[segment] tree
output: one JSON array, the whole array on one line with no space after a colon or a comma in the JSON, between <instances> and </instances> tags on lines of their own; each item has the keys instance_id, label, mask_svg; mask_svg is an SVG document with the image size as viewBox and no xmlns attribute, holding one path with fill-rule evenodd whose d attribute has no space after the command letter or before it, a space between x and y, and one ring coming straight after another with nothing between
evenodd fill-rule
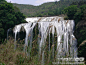
<instances>
[{"instance_id":1,"label":"tree","mask_svg":"<svg viewBox=\"0 0 86 65\"><path fill-rule=\"evenodd\" d=\"M15 6L14 7L14 11L16 12L20 12L19 8Z\"/></svg>"},{"instance_id":2,"label":"tree","mask_svg":"<svg viewBox=\"0 0 86 65\"><path fill-rule=\"evenodd\" d=\"M81 9L78 8L78 9L74 16L74 21L75 19L76 25L81 19L82 21L82 16Z\"/></svg>"},{"instance_id":3,"label":"tree","mask_svg":"<svg viewBox=\"0 0 86 65\"><path fill-rule=\"evenodd\" d=\"M86 8L84 11L84 19L86 22Z\"/></svg>"},{"instance_id":4,"label":"tree","mask_svg":"<svg viewBox=\"0 0 86 65\"><path fill-rule=\"evenodd\" d=\"M0 43L2 40L2 38L4 34L4 29L2 28L2 24L0 22Z\"/></svg>"},{"instance_id":5,"label":"tree","mask_svg":"<svg viewBox=\"0 0 86 65\"><path fill-rule=\"evenodd\" d=\"M78 7L78 9L74 16L74 20L77 22L81 20L86 20L86 5L82 5L82 7L81 5L79 9Z\"/></svg>"},{"instance_id":6,"label":"tree","mask_svg":"<svg viewBox=\"0 0 86 65\"><path fill-rule=\"evenodd\" d=\"M86 20L85 17L86 19L86 5L81 5L83 6L80 6L82 17L83 20Z\"/></svg>"},{"instance_id":7,"label":"tree","mask_svg":"<svg viewBox=\"0 0 86 65\"><path fill-rule=\"evenodd\" d=\"M0 0L0 2L1 2L6 0Z\"/></svg>"},{"instance_id":8,"label":"tree","mask_svg":"<svg viewBox=\"0 0 86 65\"><path fill-rule=\"evenodd\" d=\"M17 8L13 7L13 4L5 2L4 3L0 4L0 22L2 27L0 30L4 30L4 32L3 31L0 31L0 33L3 33L3 34L1 34L2 39L5 39L7 35L7 31L9 28L13 28L15 25L25 22L24 18L25 19L25 16L19 10L17 10ZM2 28L4 28L2 29ZM4 35L3 35L4 34Z\"/></svg>"},{"instance_id":9,"label":"tree","mask_svg":"<svg viewBox=\"0 0 86 65\"><path fill-rule=\"evenodd\" d=\"M70 19L74 19L74 16L77 11L78 7L77 9L77 5L72 5L64 9L64 13L67 14L68 18Z\"/></svg>"}]
</instances>

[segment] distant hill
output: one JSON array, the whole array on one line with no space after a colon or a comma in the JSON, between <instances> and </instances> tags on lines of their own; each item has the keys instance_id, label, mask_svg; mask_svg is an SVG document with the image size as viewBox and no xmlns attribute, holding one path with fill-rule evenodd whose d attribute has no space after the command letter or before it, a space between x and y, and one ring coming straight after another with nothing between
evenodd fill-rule
<instances>
[{"instance_id":1,"label":"distant hill","mask_svg":"<svg viewBox=\"0 0 86 65\"><path fill-rule=\"evenodd\" d=\"M41 14L42 15L46 15L47 16L49 14L53 14L54 11L56 14L57 15L61 14L61 12L65 7L69 6L72 2L79 1L86 1L86 0L61 0L57 2L47 2L41 5L37 6L35 6L27 4L19 4L13 3L13 5L19 8L22 13L28 17L29 16L35 16ZM47 13L50 12L52 13Z\"/></svg>"}]
</instances>

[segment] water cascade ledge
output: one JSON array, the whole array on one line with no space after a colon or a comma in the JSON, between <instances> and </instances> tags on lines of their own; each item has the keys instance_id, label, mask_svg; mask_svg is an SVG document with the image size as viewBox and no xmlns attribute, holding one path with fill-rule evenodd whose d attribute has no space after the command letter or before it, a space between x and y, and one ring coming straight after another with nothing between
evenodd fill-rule
<instances>
[{"instance_id":1,"label":"water cascade ledge","mask_svg":"<svg viewBox=\"0 0 86 65\"><path fill-rule=\"evenodd\" d=\"M42 54L42 61L44 58L43 59L45 49L44 49L46 44L46 40L49 35L49 43L48 41L49 48L49 52L51 48L50 45L50 32L52 35L52 45L53 47L52 52L52 56L53 58L55 54L55 50L54 48L56 43L57 47L56 45L57 56L55 57L59 58L63 57L67 55L67 56L74 57L74 58L77 57L77 40L74 35L73 32L74 32L74 28L75 24L74 25L74 20L64 20L64 18L62 17L55 16L53 17L38 17L28 18L24 19L29 23L25 23L17 25L14 27L13 31L15 34L15 40L16 42L16 37L17 33L21 31L21 30L24 31L24 29L26 33L25 42L24 51L27 52L29 51L25 50L25 49L28 45L28 40L30 41L29 46L30 44L30 51L32 48L33 34L33 29L35 28L36 24L38 24L38 28L39 32L38 37L39 54L39 58ZM54 40L57 36L57 41L55 44ZM56 37L53 35L56 34ZM30 54L31 53L27 54L30 55Z\"/></svg>"}]
</instances>

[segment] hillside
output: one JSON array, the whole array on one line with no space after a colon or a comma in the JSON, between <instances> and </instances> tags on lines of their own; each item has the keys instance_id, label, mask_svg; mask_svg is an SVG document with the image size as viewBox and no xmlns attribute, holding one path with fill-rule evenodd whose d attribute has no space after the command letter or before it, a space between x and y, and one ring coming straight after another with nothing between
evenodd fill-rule
<instances>
[{"instance_id":1,"label":"hillside","mask_svg":"<svg viewBox=\"0 0 86 65\"><path fill-rule=\"evenodd\" d=\"M75 36L77 40L75 40L79 43L77 44L78 52L78 57L84 57L85 59L85 65L86 63L86 0L61 0L58 2L48 2L38 6L36 6L24 4L8 3L2 0L0 0L0 65L41 65L41 60L43 59L38 57L39 53L38 46L38 40L42 38L42 34L40 34L39 36L40 31L39 33L38 28L38 23L36 26L33 30L33 35L32 46L32 50L30 49L30 45L25 49L29 49L27 50L31 55L32 56L27 56L27 52L24 52L25 38L26 32L21 31L18 35L14 34L13 31L14 26L15 26L22 23L26 23L25 19L25 15L28 17L32 17L35 19L34 17L39 16L40 16L40 18L39 22L42 18L46 18L47 17L42 17L41 19L41 16L64 16L64 19L69 20L71 19L75 21L75 27L74 36ZM54 43L52 42L57 43L57 34L54 34L54 38L51 33L50 35L47 36L46 43L46 47L44 47L45 51L43 52L41 56L43 56L45 55L44 59L45 59L44 63L46 63L43 65L53 65L52 62L53 61L56 62L59 60L53 60L52 60L53 56L53 55L52 51L54 50L55 51L54 58L56 59L57 57L57 53L58 51L56 49L57 44L52 44ZM28 36L30 40L31 38L32 33L26 36L26 37ZM15 45L16 43L16 50L14 50ZM50 46L48 43L49 43L49 39L51 40L50 42ZM22 25L22 29L25 30L23 26ZM14 39L15 35L16 35L16 39ZM28 44L30 44L30 41L28 41ZM50 47L50 52L48 52L48 51ZM55 19L53 18L51 21L52 21ZM52 25L50 26L49 27L49 28L53 26ZM58 28L59 23L58 25L56 25ZM70 42L72 40L69 40L69 41ZM66 25L68 23L67 21ZM33 26L33 25L34 24L30 25ZM17 26L16 30L18 28ZM45 31L41 32L43 33ZM16 41L16 42L13 41L17 40ZM63 41L60 42L63 43ZM30 18L28 19L31 20ZM60 20L59 18L58 21ZM43 19L45 20L47 19ZM68 36L70 37L70 35ZM71 38L69 38L67 38L69 39ZM74 37L73 39L75 39ZM67 55L66 57L68 57ZM23 14L24 12L24 15ZM44 29L44 26L43 27ZM63 36L62 37L63 39Z\"/></svg>"},{"instance_id":2,"label":"hillside","mask_svg":"<svg viewBox=\"0 0 86 65\"><path fill-rule=\"evenodd\" d=\"M48 14L52 14L53 16L53 12L56 12L54 14L58 15L61 14L63 9L71 4L72 2L77 1L86 1L86 0L61 0L57 2L48 2L38 6L35 6L27 4L19 4L13 3L13 5L18 7L23 14L27 16L36 16L40 14L42 15L40 16L44 15L48 16ZM50 12L52 13L47 13Z\"/></svg>"},{"instance_id":3,"label":"hillside","mask_svg":"<svg viewBox=\"0 0 86 65\"><path fill-rule=\"evenodd\" d=\"M46 3L39 6L28 5L22 4L14 4L13 2L13 5L18 7L22 13L23 13L27 16L30 16L31 14L31 16L35 14L39 11L41 12L41 11L45 10L46 12L47 8L48 10L50 6L51 7L53 3L53 2L49 3Z\"/></svg>"}]
</instances>

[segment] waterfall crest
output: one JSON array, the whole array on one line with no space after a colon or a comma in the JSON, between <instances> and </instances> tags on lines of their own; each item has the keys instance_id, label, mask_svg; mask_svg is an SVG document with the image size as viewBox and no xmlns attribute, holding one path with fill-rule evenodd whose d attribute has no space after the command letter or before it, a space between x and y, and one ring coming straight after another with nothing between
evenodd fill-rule
<instances>
[{"instance_id":1,"label":"waterfall crest","mask_svg":"<svg viewBox=\"0 0 86 65\"><path fill-rule=\"evenodd\" d=\"M21 31L21 30L23 31L22 27L23 27L26 33L25 41L25 45L24 50L25 52L25 47L28 46L28 39L30 42L30 49L32 48L33 34L33 29L35 28L36 24L38 24L38 28L39 34L38 32L38 37L40 37L40 39L38 38L39 53L40 56L42 53L42 57L44 57L44 54L46 42L47 37L49 36L49 44L48 42L49 46L49 52L51 48L50 44L51 46L50 41L50 36L51 38L50 32L52 35L52 40L53 50L52 55L54 58L55 52L54 48L56 43L57 47L56 45L57 57L58 58L65 56L70 57L70 56L73 57L77 57L77 40L74 35L73 32L74 32L74 28L75 24L74 25L74 20L64 20L64 18L62 17L55 16L53 17L38 17L28 18L24 19L29 23L20 24L15 26L13 30L15 34L15 40L16 42L16 37L17 33ZM57 41L56 39L57 43L54 42L55 36L56 33Z\"/></svg>"}]
</instances>

